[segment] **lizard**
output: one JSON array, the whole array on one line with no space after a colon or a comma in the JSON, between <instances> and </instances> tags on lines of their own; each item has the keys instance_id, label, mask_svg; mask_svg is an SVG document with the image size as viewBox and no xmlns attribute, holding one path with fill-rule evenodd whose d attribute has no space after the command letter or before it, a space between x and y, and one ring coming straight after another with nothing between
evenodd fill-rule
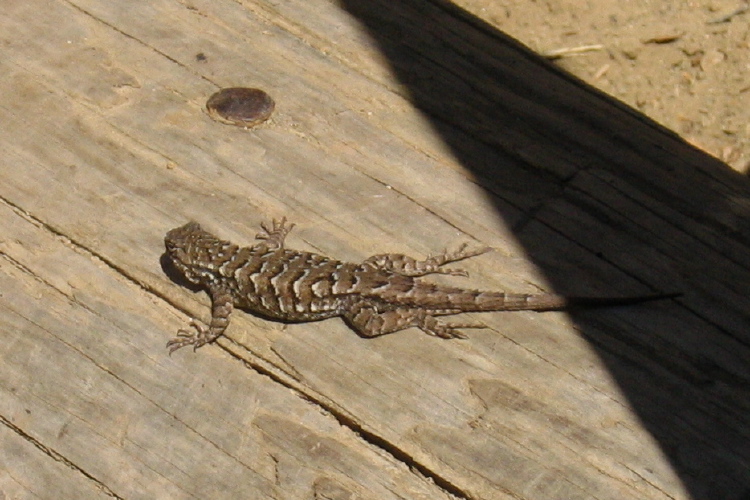
<instances>
[{"instance_id":1,"label":"lizard","mask_svg":"<svg viewBox=\"0 0 750 500\"><path fill-rule=\"evenodd\" d=\"M285 237L294 226L283 218L268 225L262 222L255 246L242 247L221 239L206 231L194 221L171 230L165 236L165 262L192 284L207 291L212 303L210 321L207 325L194 318L190 323L191 329L180 329L175 337L166 344L170 354L180 348L192 345L194 350L220 337L226 331L234 306L266 318L286 322L306 322L341 317L347 325L363 338L375 337L415 327L430 335L447 339L465 337L460 328L483 328L476 324L453 324L440 321L437 317L468 312L531 310L538 311L562 310L577 307L593 307L625 305L680 296L675 293L669 293L624 297L568 297L552 293L522 294L467 289L432 283L419 279L430 274L467 276L466 270L443 267L448 264L483 254L491 248L468 250L465 243L453 252L448 251L420 260L401 254L377 254L357 263L344 262L315 253L284 248Z\"/></svg>"}]
</instances>

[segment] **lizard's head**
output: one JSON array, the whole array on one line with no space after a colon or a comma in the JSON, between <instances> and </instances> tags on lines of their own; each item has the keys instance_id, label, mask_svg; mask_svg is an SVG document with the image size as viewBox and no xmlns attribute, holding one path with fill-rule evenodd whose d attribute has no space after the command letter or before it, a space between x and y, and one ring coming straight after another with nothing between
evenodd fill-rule
<instances>
[{"instance_id":1,"label":"lizard's head","mask_svg":"<svg viewBox=\"0 0 750 500\"><path fill-rule=\"evenodd\" d=\"M192 284L203 284L207 275L211 272L212 256L216 248L221 246L222 242L212 235L201 228L197 222L190 222L182 226L171 230L165 235L166 258L173 267Z\"/></svg>"}]
</instances>

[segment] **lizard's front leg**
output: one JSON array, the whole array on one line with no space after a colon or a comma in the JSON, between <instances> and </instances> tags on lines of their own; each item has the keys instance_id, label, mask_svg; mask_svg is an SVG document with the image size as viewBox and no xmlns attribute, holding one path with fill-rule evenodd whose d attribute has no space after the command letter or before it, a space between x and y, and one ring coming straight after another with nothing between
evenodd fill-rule
<instances>
[{"instance_id":1,"label":"lizard's front leg","mask_svg":"<svg viewBox=\"0 0 750 500\"><path fill-rule=\"evenodd\" d=\"M233 303L232 296L230 292L221 288L217 288L209 291L212 302L212 317L209 325L207 326L196 319L191 319L190 326L194 329L180 329L176 337L171 340L166 344L170 354L181 348L189 345L193 345L195 350L207 343L210 343L223 334L229 323L229 319L233 308Z\"/></svg>"},{"instance_id":2,"label":"lizard's front leg","mask_svg":"<svg viewBox=\"0 0 750 500\"><path fill-rule=\"evenodd\" d=\"M467 244L462 244L455 253L446 251L436 256L430 256L426 259L420 261L403 254L381 254L373 256L365 260L361 265L412 277L417 277L429 274L445 274L461 276L468 276L467 271L460 269L441 269L440 267L451 262L455 262L479 255L491 250L489 247L468 251L466 250Z\"/></svg>"},{"instance_id":3,"label":"lizard's front leg","mask_svg":"<svg viewBox=\"0 0 750 500\"><path fill-rule=\"evenodd\" d=\"M278 250L283 248L285 237L291 231L295 224L291 223L287 227L286 222L286 217L283 217L279 220L273 219L272 224L270 229L265 223L261 223L262 231L256 235L256 239L264 240L269 250Z\"/></svg>"}]
</instances>

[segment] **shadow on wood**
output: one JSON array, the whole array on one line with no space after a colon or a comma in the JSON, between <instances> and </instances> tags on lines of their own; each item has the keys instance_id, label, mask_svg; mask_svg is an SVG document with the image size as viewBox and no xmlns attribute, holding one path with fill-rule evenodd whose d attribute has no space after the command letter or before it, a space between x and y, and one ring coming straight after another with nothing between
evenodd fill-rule
<instances>
[{"instance_id":1,"label":"shadow on wood","mask_svg":"<svg viewBox=\"0 0 750 500\"><path fill-rule=\"evenodd\" d=\"M486 23L446 2L413 0L401 2L344 0L342 5L365 25L410 95L412 101L492 199L499 215L512 225L515 235L560 294L592 296L591 283L604 295L679 290L686 296L668 307L678 312L658 316L658 325L638 310L626 311L620 328L612 328L598 315L582 312L572 315L577 326L595 348L695 499L750 499L750 442L747 424L750 378L749 258L750 225L741 204L750 197L750 182L717 160L697 150L647 118L559 70Z\"/></svg>"}]
</instances>

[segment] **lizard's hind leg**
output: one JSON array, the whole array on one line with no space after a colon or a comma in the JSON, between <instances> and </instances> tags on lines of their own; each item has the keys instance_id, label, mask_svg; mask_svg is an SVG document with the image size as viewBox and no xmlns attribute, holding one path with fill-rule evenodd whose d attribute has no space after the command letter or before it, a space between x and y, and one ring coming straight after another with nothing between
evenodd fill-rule
<instances>
[{"instance_id":1,"label":"lizard's hind leg","mask_svg":"<svg viewBox=\"0 0 750 500\"><path fill-rule=\"evenodd\" d=\"M349 326L357 332L360 336L370 338L392 333L412 327L417 327L427 334L447 339L456 338L466 338L464 334L457 328L484 328L484 326L476 324L450 324L441 322L431 315L429 311L424 309L405 307L400 307L383 311L378 311L375 305L365 303L355 305L342 316Z\"/></svg>"},{"instance_id":2,"label":"lizard's hind leg","mask_svg":"<svg viewBox=\"0 0 750 500\"><path fill-rule=\"evenodd\" d=\"M429 274L444 274L467 277L468 273L462 269L440 269L445 264L459 261L485 253L492 249L488 247L475 250L465 250L468 245L464 243L454 252L445 251L439 255L431 256L423 260L418 260L403 254L381 254L370 257L364 261L361 265L412 277L417 277Z\"/></svg>"}]
</instances>

